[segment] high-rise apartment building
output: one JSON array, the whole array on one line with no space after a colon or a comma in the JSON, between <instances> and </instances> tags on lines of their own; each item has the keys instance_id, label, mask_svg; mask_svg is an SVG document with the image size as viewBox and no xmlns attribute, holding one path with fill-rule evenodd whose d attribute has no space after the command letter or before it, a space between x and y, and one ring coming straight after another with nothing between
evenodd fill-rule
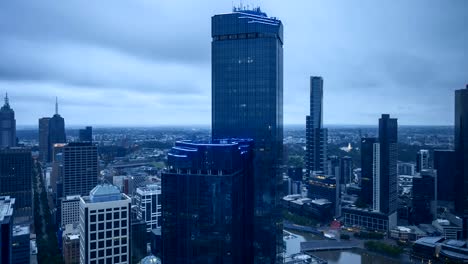
<instances>
[{"instance_id":1,"label":"high-rise apartment building","mask_svg":"<svg viewBox=\"0 0 468 264\"><path fill-rule=\"evenodd\" d=\"M15 148L6 148L0 150L0 196L9 196L16 199L15 206L15 216L32 216L32 158L31 149L14 147Z\"/></svg>"},{"instance_id":2,"label":"high-rise apartment building","mask_svg":"<svg viewBox=\"0 0 468 264\"><path fill-rule=\"evenodd\" d=\"M11 107L10 108L8 94L6 94L4 104L0 109L0 148L9 147L16 147L16 126L15 113Z\"/></svg>"},{"instance_id":3,"label":"high-rise apartment building","mask_svg":"<svg viewBox=\"0 0 468 264\"><path fill-rule=\"evenodd\" d=\"M327 142L328 130L323 128L323 81L322 77L311 76L310 79L310 114L306 118L306 153L305 160L307 172L318 171L322 172L326 169L327 147Z\"/></svg>"},{"instance_id":4,"label":"high-rise apartment building","mask_svg":"<svg viewBox=\"0 0 468 264\"><path fill-rule=\"evenodd\" d=\"M80 264L111 263L115 264L119 263L124 264L131 263L130 235L131 199L126 194L121 194L118 187L108 184L101 184L92 189L88 196L81 197L80 202L80 221L79 225L80 245Z\"/></svg>"},{"instance_id":5,"label":"high-rise apartment building","mask_svg":"<svg viewBox=\"0 0 468 264\"><path fill-rule=\"evenodd\" d=\"M167 263L252 263L252 228L251 221L253 213L251 191L253 179L253 161L252 150L253 142L249 140L216 140L211 142L201 143L185 141L177 142L168 155L168 171L162 174L162 262Z\"/></svg>"},{"instance_id":6,"label":"high-rise apartment building","mask_svg":"<svg viewBox=\"0 0 468 264\"><path fill-rule=\"evenodd\" d=\"M455 201L455 211L463 220L463 231L462 235L464 239L468 239L468 85L466 85L466 89L462 89L455 91L455 143L456 175L455 180L456 184Z\"/></svg>"},{"instance_id":7,"label":"high-rise apartment building","mask_svg":"<svg viewBox=\"0 0 468 264\"><path fill-rule=\"evenodd\" d=\"M73 142L66 144L57 144L54 150L56 154L61 154L62 168L61 178L60 180L63 185L63 197L74 195L79 195L83 196L86 195L97 185L99 172L97 146L90 143Z\"/></svg>"},{"instance_id":8,"label":"high-rise apartment building","mask_svg":"<svg viewBox=\"0 0 468 264\"><path fill-rule=\"evenodd\" d=\"M414 224L427 223L431 223L436 218L437 186L437 171L430 169L423 169L413 177L412 198L411 223Z\"/></svg>"},{"instance_id":9,"label":"high-rise apartment building","mask_svg":"<svg viewBox=\"0 0 468 264\"><path fill-rule=\"evenodd\" d=\"M146 225L146 231L150 233L152 229L160 228L161 224L161 186L158 184L152 184L137 188L134 197L134 203L137 207L137 219L145 221Z\"/></svg>"},{"instance_id":10,"label":"high-rise apartment building","mask_svg":"<svg viewBox=\"0 0 468 264\"><path fill-rule=\"evenodd\" d=\"M345 156L340 158L340 173L339 177L340 179L340 183L345 184L350 184L353 180L353 163L352 158L348 156Z\"/></svg>"},{"instance_id":11,"label":"high-rise apartment building","mask_svg":"<svg viewBox=\"0 0 468 264\"><path fill-rule=\"evenodd\" d=\"M232 138L252 138L255 142L255 166L253 203L255 215L253 224L254 244L256 263L274 263L279 259L283 243L280 211L278 206L281 183L281 175L278 169L281 163L282 155L283 127L283 26L280 20L269 17L258 8L250 10L235 7L232 13L216 15L212 17L212 135L213 139Z\"/></svg>"},{"instance_id":12,"label":"high-rise apartment building","mask_svg":"<svg viewBox=\"0 0 468 264\"><path fill-rule=\"evenodd\" d=\"M12 254L13 224L13 218L15 199L8 196L0 196L0 263L5 264L12 264L12 260L13 258Z\"/></svg>"},{"instance_id":13,"label":"high-rise apartment building","mask_svg":"<svg viewBox=\"0 0 468 264\"><path fill-rule=\"evenodd\" d=\"M416 172L422 172L420 171L425 170L429 169L429 150L423 149L422 149L418 151L416 161Z\"/></svg>"}]
</instances>

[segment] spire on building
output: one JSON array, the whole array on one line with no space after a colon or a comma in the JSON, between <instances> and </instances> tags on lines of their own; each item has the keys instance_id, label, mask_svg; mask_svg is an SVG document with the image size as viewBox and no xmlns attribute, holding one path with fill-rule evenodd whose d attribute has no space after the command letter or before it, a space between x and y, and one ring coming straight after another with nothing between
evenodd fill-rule
<instances>
[{"instance_id":1,"label":"spire on building","mask_svg":"<svg viewBox=\"0 0 468 264\"><path fill-rule=\"evenodd\" d=\"M55 110L55 114L58 115L58 97L56 97Z\"/></svg>"},{"instance_id":2,"label":"spire on building","mask_svg":"<svg viewBox=\"0 0 468 264\"><path fill-rule=\"evenodd\" d=\"M8 106L9 105L9 101L8 94L7 91L4 99L5 103L5 106Z\"/></svg>"}]
</instances>

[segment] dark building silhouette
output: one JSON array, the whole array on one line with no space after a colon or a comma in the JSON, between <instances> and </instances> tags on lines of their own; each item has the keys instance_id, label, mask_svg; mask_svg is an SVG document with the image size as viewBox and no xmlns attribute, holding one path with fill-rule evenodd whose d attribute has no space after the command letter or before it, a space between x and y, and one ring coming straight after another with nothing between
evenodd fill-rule
<instances>
[{"instance_id":1,"label":"dark building silhouette","mask_svg":"<svg viewBox=\"0 0 468 264\"><path fill-rule=\"evenodd\" d=\"M329 176L331 176L339 178L340 172L340 159L338 156L334 155L332 156L328 156L327 161L325 173Z\"/></svg>"},{"instance_id":2,"label":"dark building silhouette","mask_svg":"<svg viewBox=\"0 0 468 264\"><path fill-rule=\"evenodd\" d=\"M373 198L373 154L374 144L378 142L377 138L362 138L361 141L361 199L367 204L372 204Z\"/></svg>"},{"instance_id":3,"label":"dark building silhouette","mask_svg":"<svg viewBox=\"0 0 468 264\"><path fill-rule=\"evenodd\" d=\"M288 176L292 179L290 180L297 181L302 181L303 177L302 167L289 167L288 170Z\"/></svg>"},{"instance_id":4,"label":"dark building silhouette","mask_svg":"<svg viewBox=\"0 0 468 264\"><path fill-rule=\"evenodd\" d=\"M58 167L62 170L59 174L61 178L57 180L62 183L63 191L59 197L64 197L74 195L78 195L85 196L97 185L99 173L98 157L97 152L97 146L91 143L71 142L67 144L57 144L54 150L55 154L59 156L56 161L60 163Z\"/></svg>"},{"instance_id":5,"label":"dark building silhouette","mask_svg":"<svg viewBox=\"0 0 468 264\"><path fill-rule=\"evenodd\" d=\"M51 161L51 157L52 153L50 153L49 144L49 131L50 117L39 118L39 159L44 162Z\"/></svg>"},{"instance_id":6,"label":"dark building silhouette","mask_svg":"<svg viewBox=\"0 0 468 264\"><path fill-rule=\"evenodd\" d=\"M4 104L0 110L0 147L4 148L5 147L16 147L16 125L15 114L12 108L10 107L9 102L8 94L6 94Z\"/></svg>"},{"instance_id":7,"label":"dark building silhouette","mask_svg":"<svg viewBox=\"0 0 468 264\"><path fill-rule=\"evenodd\" d=\"M252 227L251 222L253 210L250 199L253 169L253 142L249 140L219 140L207 143L194 143L187 141L177 142L168 155L168 171L162 174L162 263L204 263L208 264L221 263L252 263Z\"/></svg>"},{"instance_id":8,"label":"dark building silhouette","mask_svg":"<svg viewBox=\"0 0 468 264\"><path fill-rule=\"evenodd\" d=\"M437 175L434 170L421 170L418 174L413 177L412 198L412 202L411 219L412 224L428 223L432 223L433 218L435 217L436 189L436 183Z\"/></svg>"},{"instance_id":9,"label":"dark building silhouette","mask_svg":"<svg viewBox=\"0 0 468 264\"><path fill-rule=\"evenodd\" d=\"M82 142L91 142L93 141L92 136L92 127L90 126L88 126L84 129L80 129L79 132L79 141Z\"/></svg>"},{"instance_id":10,"label":"dark building silhouette","mask_svg":"<svg viewBox=\"0 0 468 264\"><path fill-rule=\"evenodd\" d=\"M255 156L254 195L253 203L255 208L254 231L254 246L256 263L272 263L281 258L280 253L283 244L282 235L282 221L278 205L282 178L279 169L282 158L283 124L283 26L280 20L274 18L270 18L258 8L253 10L234 9L232 13L212 16L212 135L213 139L226 138L252 138L255 142Z\"/></svg>"},{"instance_id":11,"label":"dark building silhouette","mask_svg":"<svg viewBox=\"0 0 468 264\"><path fill-rule=\"evenodd\" d=\"M0 196L9 196L15 199L15 216L31 216L32 212L32 157L30 149L14 147L16 148L6 148L0 150Z\"/></svg>"},{"instance_id":12,"label":"dark building silhouette","mask_svg":"<svg viewBox=\"0 0 468 264\"><path fill-rule=\"evenodd\" d=\"M455 147L456 169L456 176L455 180L456 184L455 211L463 220L463 230L462 235L464 239L468 238L468 84L465 89L455 90L455 141L454 143Z\"/></svg>"},{"instance_id":13,"label":"dark building silhouette","mask_svg":"<svg viewBox=\"0 0 468 264\"><path fill-rule=\"evenodd\" d=\"M455 161L456 160L455 151L451 150L434 150L434 160L433 167L437 172L437 196L439 201L444 201L455 202Z\"/></svg>"},{"instance_id":14,"label":"dark building silhouette","mask_svg":"<svg viewBox=\"0 0 468 264\"><path fill-rule=\"evenodd\" d=\"M340 176L339 176L341 185L342 184L350 184L353 178L353 165L352 158L348 156L346 156L340 158Z\"/></svg>"},{"instance_id":15,"label":"dark building silhouette","mask_svg":"<svg viewBox=\"0 0 468 264\"><path fill-rule=\"evenodd\" d=\"M338 181L335 177L320 175L312 175L309 179L307 186L308 190L308 197L312 199L325 199L332 203L333 208L333 215L337 217L340 215L339 210L341 205L340 200L340 190L338 185Z\"/></svg>"},{"instance_id":16,"label":"dark building silhouette","mask_svg":"<svg viewBox=\"0 0 468 264\"><path fill-rule=\"evenodd\" d=\"M54 144L66 143L65 127L65 123L64 118L61 117L58 112L58 101L56 100L55 110L55 114L50 118L47 117L39 119L39 147L41 160L45 162L51 162L53 159L53 150Z\"/></svg>"},{"instance_id":17,"label":"dark building silhouette","mask_svg":"<svg viewBox=\"0 0 468 264\"><path fill-rule=\"evenodd\" d=\"M309 173L313 171L319 171L323 172L326 168L327 148L327 140L328 130L323 128L323 81L322 77L310 76L310 114L306 118L306 152L305 161L306 167Z\"/></svg>"},{"instance_id":18,"label":"dark building silhouette","mask_svg":"<svg viewBox=\"0 0 468 264\"><path fill-rule=\"evenodd\" d=\"M398 196L397 191L397 170L398 140L398 126L396 118L392 118L387 114L383 114L379 121L379 149L378 154L380 158L379 163L380 168L379 173L379 177L380 185L378 186L380 210L379 211L388 215L396 213L397 209L397 200Z\"/></svg>"}]
</instances>

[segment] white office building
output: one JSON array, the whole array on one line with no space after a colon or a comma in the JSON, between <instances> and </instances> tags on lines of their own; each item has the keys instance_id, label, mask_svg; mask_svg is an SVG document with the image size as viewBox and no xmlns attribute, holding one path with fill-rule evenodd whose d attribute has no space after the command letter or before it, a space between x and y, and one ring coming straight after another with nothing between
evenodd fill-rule
<instances>
[{"instance_id":1,"label":"white office building","mask_svg":"<svg viewBox=\"0 0 468 264\"><path fill-rule=\"evenodd\" d=\"M80 198L79 194L74 196L67 196L61 200L61 225L64 226L70 225L74 225L79 223L80 202Z\"/></svg>"},{"instance_id":2,"label":"white office building","mask_svg":"<svg viewBox=\"0 0 468 264\"><path fill-rule=\"evenodd\" d=\"M146 221L147 227L147 232L151 232L152 229L160 228L161 224L161 186L158 184L145 185L147 186L137 188L134 196L135 204L137 207L137 219Z\"/></svg>"},{"instance_id":3,"label":"white office building","mask_svg":"<svg viewBox=\"0 0 468 264\"><path fill-rule=\"evenodd\" d=\"M99 264L103 263L124 264L130 263L131 259L130 244L130 221L131 199L126 195L121 193L117 186L107 184L100 184L90 191L90 196L80 197L80 223L79 227L80 237L80 264Z\"/></svg>"}]
</instances>

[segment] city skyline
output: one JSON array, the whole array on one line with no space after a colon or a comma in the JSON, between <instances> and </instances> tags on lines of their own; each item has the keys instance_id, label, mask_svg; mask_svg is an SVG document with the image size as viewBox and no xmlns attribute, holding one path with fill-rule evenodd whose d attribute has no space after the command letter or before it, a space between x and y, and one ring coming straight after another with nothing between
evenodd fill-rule
<instances>
[{"instance_id":1,"label":"city skyline","mask_svg":"<svg viewBox=\"0 0 468 264\"><path fill-rule=\"evenodd\" d=\"M1 28L0 41L0 91L9 93L11 107L15 110L18 126L35 125L39 117L53 115L55 95L61 100L61 114L70 126L89 124L107 126L209 125L211 113L210 54L210 24L207 18L214 14L231 12L232 3L158 3L140 2L130 5L104 2L96 3L91 12L77 2L58 4L45 1L40 3L0 3L0 14L6 26ZM435 2L416 1L409 3L399 1L376 6L366 1L358 6L348 3L335 3L302 2L295 5L286 5L276 1L271 2L251 1L244 5L259 6L268 14L274 15L284 21L288 29L284 46L285 57L284 74L284 124L302 124L308 109L308 79L310 75L321 75L328 81L324 97L324 124L355 124L372 125L380 113L389 113L398 117L402 125L453 125L453 95L455 90L463 88L466 82L467 54L464 45L468 32L464 27L464 16L468 3L464 1L453 1L448 5L440 6ZM183 30L189 24L198 25L190 30ZM193 12L176 15L186 9ZM121 20L123 13L128 20Z\"/></svg>"}]
</instances>

